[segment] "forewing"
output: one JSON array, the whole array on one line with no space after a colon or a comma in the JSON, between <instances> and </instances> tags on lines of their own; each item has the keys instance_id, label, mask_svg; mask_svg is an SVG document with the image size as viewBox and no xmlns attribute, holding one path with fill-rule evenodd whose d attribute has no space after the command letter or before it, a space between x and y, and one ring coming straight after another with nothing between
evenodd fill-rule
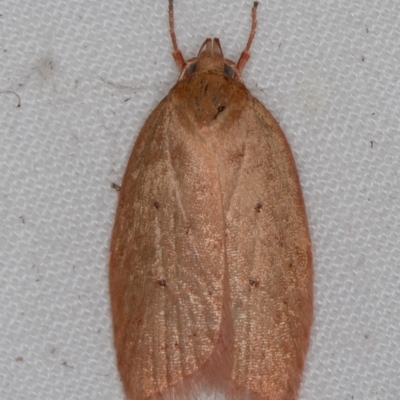
<instances>
[{"instance_id":1,"label":"forewing","mask_svg":"<svg viewBox=\"0 0 400 400\"><path fill-rule=\"evenodd\" d=\"M206 144L190 131L191 126L182 114L178 117L168 97L159 105L146 122L136 142L123 180L112 238L110 264L110 290L115 342L118 366L128 397L134 399L151 398L182 382L184 378L196 373L209 357L217 340L221 323L222 291L224 268L224 238L221 196L215 159Z\"/></svg>"},{"instance_id":2,"label":"forewing","mask_svg":"<svg viewBox=\"0 0 400 400\"><path fill-rule=\"evenodd\" d=\"M242 393L242 399L246 393L253 399L284 400L295 399L300 381L312 318L312 262L311 247L304 203L296 169L290 148L279 126L270 114L254 97L244 112L246 123L242 130L246 133L243 139L243 160L226 216L227 236L227 262L229 271L234 332L234 363L232 375L234 393Z\"/></svg>"}]
</instances>

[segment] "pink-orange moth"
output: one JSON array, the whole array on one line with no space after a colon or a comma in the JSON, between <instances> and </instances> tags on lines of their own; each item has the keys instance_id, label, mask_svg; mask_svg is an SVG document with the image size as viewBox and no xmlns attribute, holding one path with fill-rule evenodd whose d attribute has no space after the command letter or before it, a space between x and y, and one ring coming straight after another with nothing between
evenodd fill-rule
<instances>
[{"instance_id":1,"label":"pink-orange moth","mask_svg":"<svg viewBox=\"0 0 400 400\"><path fill-rule=\"evenodd\" d=\"M226 399L249 400L292 400L297 397L312 323L312 252L304 202L294 160L287 141L277 122L261 103L251 95L242 82L241 73L250 55L249 51L256 29L256 1L252 10L252 27L247 45L237 63L224 59L219 39L206 39L197 57L185 62L176 42L173 17L173 1L169 0L169 18L174 58L181 72L179 80L146 121L133 148L122 183L112 236L109 277L114 337L118 367L127 400L179 399L199 399L199 392L222 393Z\"/></svg>"}]
</instances>

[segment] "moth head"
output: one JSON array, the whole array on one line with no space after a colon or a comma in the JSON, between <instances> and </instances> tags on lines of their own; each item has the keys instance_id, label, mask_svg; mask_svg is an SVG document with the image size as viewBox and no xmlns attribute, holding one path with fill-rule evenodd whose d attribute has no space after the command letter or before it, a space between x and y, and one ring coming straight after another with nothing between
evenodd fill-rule
<instances>
[{"instance_id":1,"label":"moth head","mask_svg":"<svg viewBox=\"0 0 400 400\"><path fill-rule=\"evenodd\" d=\"M256 13L258 1L254 2L251 15L252 19L251 29L246 46L241 55L237 63L227 59L224 59L222 49L218 38L210 39L206 39L200 49L198 56L187 61L186 62L178 46L175 32L174 23L173 0L169 0L169 19L171 39L173 47L173 57L181 73L179 80L186 78L198 72L219 72L224 74L228 77L238 80L242 82L241 74L250 56L250 48L255 35L257 23Z\"/></svg>"},{"instance_id":2,"label":"moth head","mask_svg":"<svg viewBox=\"0 0 400 400\"><path fill-rule=\"evenodd\" d=\"M199 50L198 56L187 61L185 66L181 74L180 79L182 79L190 76L197 72L220 72L231 78L235 78L242 82L241 76L236 64L232 61L224 58L222 49L218 38L211 39L207 38Z\"/></svg>"}]
</instances>

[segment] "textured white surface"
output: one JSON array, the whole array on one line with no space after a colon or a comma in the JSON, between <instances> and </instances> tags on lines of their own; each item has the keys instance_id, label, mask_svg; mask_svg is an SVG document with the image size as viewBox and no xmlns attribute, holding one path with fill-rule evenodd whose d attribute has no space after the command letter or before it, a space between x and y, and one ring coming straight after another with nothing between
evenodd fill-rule
<instances>
[{"instance_id":1,"label":"textured white surface","mask_svg":"<svg viewBox=\"0 0 400 400\"><path fill-rule=\"evenodd\" d=\"M0 90L14 90L21 98L21 108L17 108L17 97L8 93L0 94L0 320L0 400L41 399L124 399L114 361L109 310L107 271L108 248L118 193L109 187L111 182L120 183L130 151L144 120L177 80L178 72L172 59L167 20L167 2L121 1L3 0L0 6ZM247 86L275 116L286 133L296 159L305 196L314 248L315 265L315 319L300 400L340 400L399 399L400 388L400 101L399 64L400 1L262 0L258 11L259 25L250 60L243 75ZM194 57L205 37L220 37L226 57L236 61L246 41L250 25L251 0L175 0L178 41L185 57Z\"/></svg>"}]
</instances>

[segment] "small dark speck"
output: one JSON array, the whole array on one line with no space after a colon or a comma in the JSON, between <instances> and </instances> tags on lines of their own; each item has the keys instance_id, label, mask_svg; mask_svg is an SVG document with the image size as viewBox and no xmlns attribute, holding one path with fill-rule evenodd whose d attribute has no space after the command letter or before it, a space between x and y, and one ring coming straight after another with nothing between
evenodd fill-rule
<instances>
[{"instance_id":1,"label":"small dark speck","mask_svg":"<svg viewBox=\"0 0 400 400\"><path fill-rule=\"evenodd\" d=\"M124 102L127 102L132 98L130 97L126 99L125 98Z\"/></svg>"},{"instance_id":2,"label":"small dark speck","mask_svg":"<svg viewBox=\"0 0 400 400\"><path fill-rule=\"evenodd\" d=\"M257 213L261 213L260 212L262 208L262 202L261 204L260 202L256 204L255 209Z\"/></svg>"},{"instance_id":3,"label":"small dark speck","mask_svg":"<svg viewBox=\"0 0 400 400\"><path fill-rule=\"evenodd\" d=\"M210 291L208 293L211 297L213 293L214 292Z\"/></svg>"},{"instance_id":4,"label":"small dark speck","mask_svg":"<svg viewBox=\"0 0 400 400\"><path fill-rule=\"evenodd\" d=\"M19 356L20 357L15 358L15 361L18 362L23 362L24 361L23 357Z\"/></svg>"},{"instance_id":5,"label":"small dark speck","mask_svg":"<svg viewBox=\"0 0 400 400\"><path fill-rule=\"evenodd\" d=\"M249 280L249 284L254 287L257 288L259 287L260 282L257 280L253 278L250 278Z\"/></svg>"},{"instance_id":6,"label":"small dark speck","mask_svg":"<svg viewBox=\"0 0 400 400\"><path fill-rule=\"evenodd\" d=\"M160 203L157 201L154 202L154 207L158 210L160 206Z\"/></svg>"},{"instance_id":7,"label":"small dark speck","mask_svg":"<svg viewBox=\"0 0 400 400\"><path fill-rule=\"evenodd\" d=\"M23 225L24 223L25 225L25 220L23 216L21 216L19 217Z\"/></svg>"},{"instance_id":8,"label":"small dark speck","mask_svg":"<svg viewBox=\"0 0 400 400\"><path fill-rule=\"evenodd\" d=\"M217 118L221 112L223 112L225 109L227 107L222 105L217 107L217 112L214 116L214 119L218 119Z\"/></svg>"},{"instance_id":9,"label":"small dark speck","mask_svg":"<svg viewBox=\"0 0 400 400\"><path fill-rule=\"evenodd\" d=\"M119 192L121 188L122 187L118 185L113 182L111 182L110 185L111 188L117 190L115 191Z\"/></svg>"},{"instance_id":10,"label":"small dark speck","mask_svg":"<svg viewBox=\"0 0 400 400\"><path fill-rule=\"evenodd\" d=\"M167 285L166 280L164 279L159 279L158 281L157 279L157 284L162 287L166 287Z\"/></svg>"},{"instance_id":11,"label":"small dark speck","mask_svg":"<svg viewBox=\"0 0 400 400\"><path fill-rule=\"evenodd\" d=\"M368 335L370 334L365 334L364 337L367 341L368 340L370 336Z\"/></svg>"},{"instance_id":12,"label":"small dark speck","mask_svg":"<svg viewBox=\"0 0 400 400\"><path fill-rule=\"evenodd\" d=\"M369 33L369 30L367 26L366 29L366 33Z\"/></svg>"},{"instance_id":13,"label":"small dark speck","mask_svg":"<svg viewBox=\"0 0 400 400\"><path fill-rule=\"evenodd\" d=\"M73 367L67 364L68 363L64 361L61 365L71 369L73 369Z\"/></svg>"},{"instance_id":14,"label":"small dark speck","mask_svg":"<svg viewBox=\"0 0 400 400\"><path fill-rule=\"evenodd\" d=\"M361 61L364 62L365 61L365 57L363 56L361 56Z\"/></svg>"},{"instance_id":15,"label":"small dark speck","mask_svg":"<svg viewBox=\"0 0 400 400\"><path fill-rule=\"evenodd\" d=\"M176 348L178 346L178 342L176 342L174 344Z\"/></svg>"}]
</instances>

